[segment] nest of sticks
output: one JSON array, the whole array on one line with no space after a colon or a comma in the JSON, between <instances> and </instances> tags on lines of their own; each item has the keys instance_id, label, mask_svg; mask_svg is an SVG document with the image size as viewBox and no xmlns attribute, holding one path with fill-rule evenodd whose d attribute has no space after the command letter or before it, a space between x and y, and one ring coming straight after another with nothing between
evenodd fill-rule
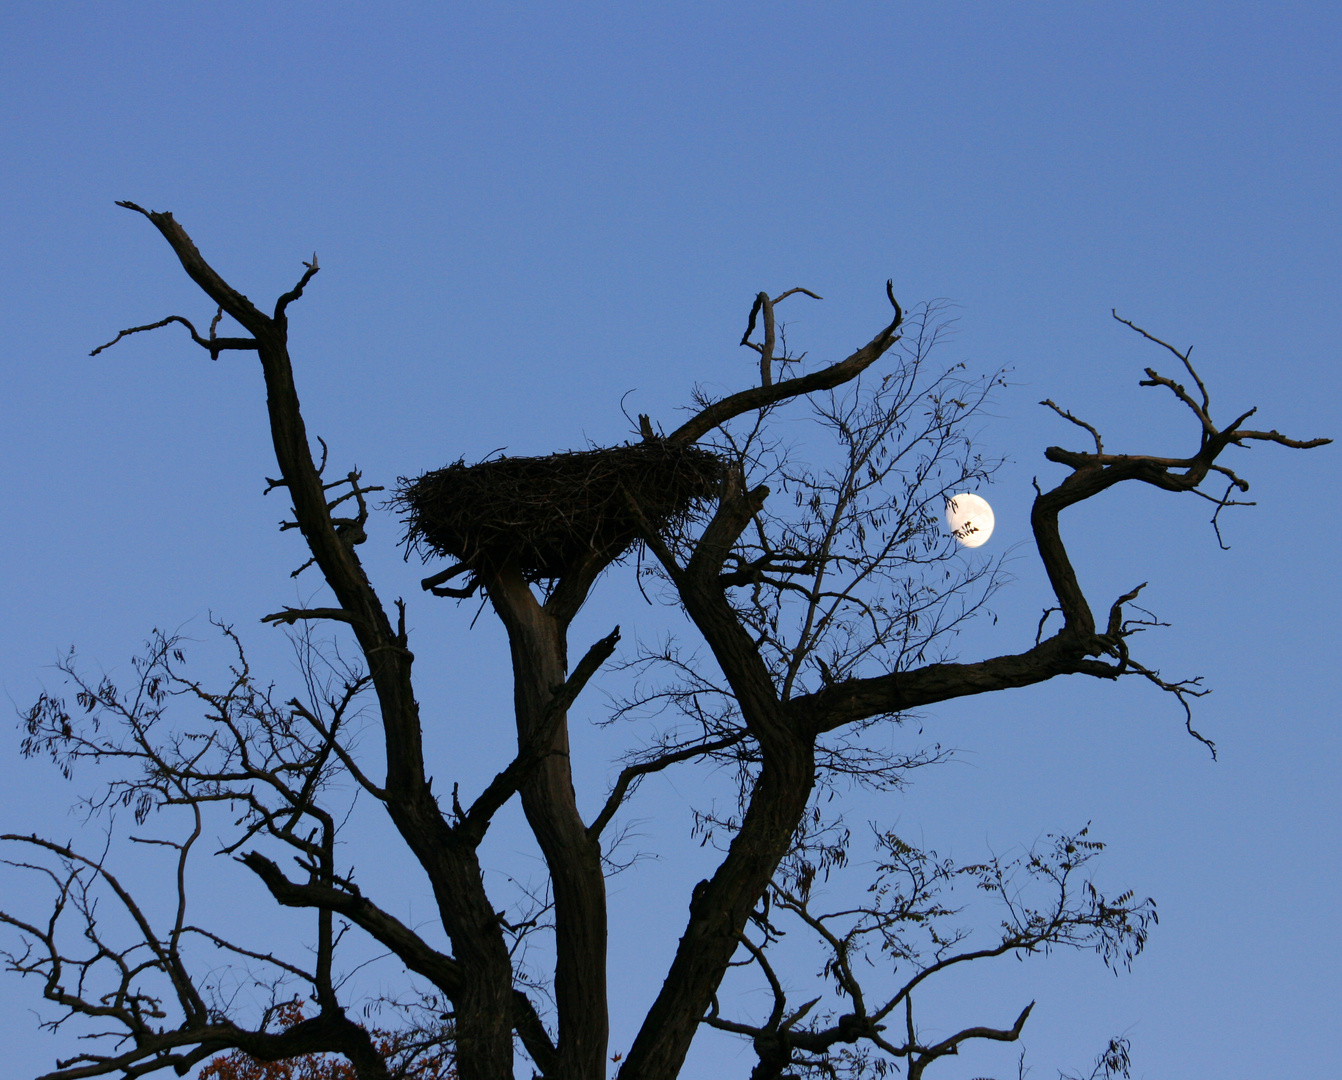
<instances>
[{"instance_id":1,"label":"nest of sticks","mask_svg":"<svg viewBox=\"0 0 1342 1080\"><path fill-rule=\"evenodd\" d=\"M609 561L619 557L637 541L638 529L630 501L631 495L646 519L657 528L685 520L697 504L716 495L723 467L720 457L694 446L673 448L655 440L626 446L537 457L504 457L468 466L463 460L415 479L401 479L394 503L404 514L407 546L425 558L448 557L474 569L515 563L529 580L554 579L592 554Z\"/></svg>"}]
</instances>

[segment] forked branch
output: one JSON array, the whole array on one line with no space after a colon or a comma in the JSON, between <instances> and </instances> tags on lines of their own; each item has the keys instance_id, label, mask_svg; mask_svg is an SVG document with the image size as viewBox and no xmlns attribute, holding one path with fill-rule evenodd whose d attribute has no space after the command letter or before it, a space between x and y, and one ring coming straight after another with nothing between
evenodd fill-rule
<instances>
[{"instance_id":1,"label":"forked branch","mask_svg":"<svg viewBox=\"0 0 1342 1080\"><path fill-rule=\"evenodd\" d=\"M1194 491L1213 471L1229 478L1234 489L1247 490L1249 484L1217 460L1226 447L1259 440L1302 450L1330 444L1327 438L1303 440L1240 427L1254 410L1243 413L1225 428L1217 428L1207 412L1205 387L1185 354L1135 327L1139 333L1176 353L1195 380L1203 401L1194 400L1181 386L1149 369L1144 385L1166 385L1196 415L1201 429L1199 450L1186 458L1104 453L1098 430L1048 400L1042 403L1092 435L1098 449L1092 453L1047 447L1045 457L1072 470L1053 490L1038 492L1030 516L1036 544L1065 621L1062 628L1027 651L967 664L934 664L871 678L849 680L794 700L793 707L823 731L882 713L898 713L947 699L1036 683L1064 674L1084 674L1111 679L1130 672L1142 673L1163 689L1176 694L1187 710L1188 698L1205 693L1194 681L1170 682L1120 656L1116 665L1092 657L1117 654L1115 643L1097 630L1094 618L1062 540L1058 519L1062 511L1125 481L1138 481L1172 492ZM1220 507L1230 501L1209 496Z\"/></svg>"},{"instance_id":2,"label":"forked branch","mask_svg":"<svg viewBox=\"0 0 1342 1080\"><path fill-rule=\"evenodd\" d=\"M810 374L738 392L709 405L667 437L669 445L689 445L736 416L786 400L839 386L850 381L881 357L898 338L898 331L905 316L894 296L892 281L887 281L887 296L895 312L893 320L867 344L843 360Z\"/></svg>"},{"instance_id":3,"label":"forked branch","mask_svg":"<svg viewBox=\"0 0 1342 1080\"><path fill-rule=\"evenodd\" d=\"M259 344L252 338L222 338L214 336L218 321L218 315L212 322L208 338L202 338L189 320L181 316L173 315L153 323L121 330L115 338L92 350L89 355L94 356L115 345L124 338L133 334L156 329L174 323L180 323L188 329L194 342L210 353L212 360L217 360L220 351L245 350L255 351Z\"/></svg>"},{"instance_id":4,"label":"forked branch","mask_svg":"<svg viewBox=\"0 0 1342 1080\"><path fill-rule=\"evenodd\" d=\"M774 378L772 372L776 340L775 315L775 306L790 295L800 293L818 300L823 299L813 292L801 287L795 287L771 299L765 291L758 294L750 313L747 329L741 341L741 345L750 347L760 354L761 387L771 386ZM755 344L749 340L755 328L757 316L762 312L764 319L764 342Z\"/></svg>"}]
</instances>

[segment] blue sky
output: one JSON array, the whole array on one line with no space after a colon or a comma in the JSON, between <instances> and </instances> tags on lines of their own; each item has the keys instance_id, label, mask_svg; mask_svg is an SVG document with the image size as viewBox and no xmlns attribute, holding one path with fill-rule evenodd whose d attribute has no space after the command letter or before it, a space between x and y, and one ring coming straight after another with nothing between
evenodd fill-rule
<instances>
[{"instance_id":1,"label":"blue sky","mask_svg":"<svg viewBox=\"0 0 1342 1080\"><path fill-rule=\"evenodd\" d=\"M259 372L247 356L209 363L171 329L87 356L124 325L210 312L152 229L113 200L172 211L232 284L259 300L287 289L315 248L324 270L292 314L295 364L310 428L378 483L496 449L533 454L629 437L620 403L669 423L695 383L737 388L751 377L739 338L754 293L805 284L827 298L791 313L790 338L818 358L845 354L883 321L887 277L907 302L945 296L958 305L959 331L947 354L976 370L1013 369L980 437L1010 461L989 493L1015 581L961 655L1026 646L1048 593L1027 540L1031 476L1054 477L1042 448L1078 440L1036 401L1048 396L1100 426L1111 449L1182 454L1196 437L1185 414L1135 383L1166 358L1110 319L1110 308L1193 352L1222 420L1258 404L1263 425L1300 437L1337 434L1342 17L1326 4L1120 4L926 4L41 4L0 9L0 361L4 365L0 686L16 706L31 702L71 643L94 666L119 671L153 626L203 631L208 612L237 623L281 679L287 660L256 619L295 597L287 572L302 561L292 534L279 535ZM966 859L1088 821L1110 845L1100 873L1157 898L1162 924L1132 974L1116 979L1082 957L1026 963L963 990L965 1002L1038 1003L1024 1040L1040 1075L1085 1064L1112 1033L1128 1032L1142 1077L1326 1076L1339 1004L1339 807L1338 451L1259 448L1238 457L1259 504L1226 517L1227 553L1217 550L1204 503L1147 490L1112 492L1064 521L1078 568L1097 605L1148 579L1147 600L1172 626L1143 642L1148 664L1208 679L1196 721L1221 747L1219 764L1185 734L1174 703L1143 686L1060 683L928 712L924 733L963 754L900 795L854 802L854 821L882 820ZM509 723L502 636L469 608L422 599L388 514L363 550L382 595L410 597L422 698L445 720L432 736L447 773L499 768ZM702 855L684 843L685 808L698 780L689 773L646 790L642 842L664 853L613 884L613 912L631 928L613 944L614 1050L623 1049L656 985ZM39 762L20 761L15 729L0 746L4 830L76 835L86 827L64 813L76 790ZM34 1033L31 989L0 980L0 1037L16 1076L47 1067L60 1042ZM613 581L574 639L657 622ZM737 1078L750 1067L733 1044L705 1044L694 1075ZM1006 1075L1002 1055L942 1064L937 1076ZM585 734L598 790L619 735ZM224 867L219 888L255 900L243 871ZM530 858L520 837L496 853L499 871ZM666 925L647 914L648 898L666 895Z\"/></svg>"}]
</instances>

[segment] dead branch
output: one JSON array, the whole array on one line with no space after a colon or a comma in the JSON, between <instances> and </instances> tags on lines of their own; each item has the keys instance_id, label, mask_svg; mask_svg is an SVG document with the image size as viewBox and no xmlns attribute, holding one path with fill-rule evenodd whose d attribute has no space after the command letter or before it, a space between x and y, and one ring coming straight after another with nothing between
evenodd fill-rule
<instances>
[{"instance_id":1,"label":"dead branch","mask_svg":"<svg viewBox=\"0 0 1342 1080\"><path fill-rule=\"evenodd\" d=\"M737 416L779 402L839 386L851 380L878 360L898 338L897 332L903 321L903 313L893 294L893 281L887 283L887 296L895 312L893 320L865 346L841 361L814 373L736 393L709 405L667 437L667 443L676 446L693 444L709 432Z\"/></svg>"},{"instance_id":2,"label":"dead branch","mask_svg":"<svg viewBox=\"0 0 1342 1080\"><path fill-rule=\"evenodd\" d=\"M184 317L173 315L154 323L121 330L115 338L92 350L89 355L94 356L116 344L125 337L137 333L156 329L174 323L179 323L187 327L194 342L208 351L212 360L217 360L220 351L242 350L255 351L259 345L254 339L240 338L219 338L214 335L219 317L212 321L208 338L201 338L192 323Z\"/></svg>"}]
</instances>

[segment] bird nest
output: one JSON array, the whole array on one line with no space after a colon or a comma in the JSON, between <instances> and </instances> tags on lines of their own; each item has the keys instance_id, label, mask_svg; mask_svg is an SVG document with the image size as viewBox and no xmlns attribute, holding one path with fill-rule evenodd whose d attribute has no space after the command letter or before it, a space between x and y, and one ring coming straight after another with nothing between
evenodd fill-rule
<instances>
[{"instance_id":1,"label":"bird nest","mask_svg":"<svg viewBox=\"0 0 1342 1080\"><path fill-rule=\"evenodd\" d=\"M636 445L535 457L505 457L470 465L462 461L411 480L402 478L394 502L404 514L407 546L428 559L433 556L449 557L476 569L514 564L531 580L556 578L591 555L608 560L618 558L637 541L639 530L631 500L649 523L659 528L685 520L698 503L717 494L722 461L710 452L693 447L672 447L650 440Z\"/></svg>"}]
</instances>

